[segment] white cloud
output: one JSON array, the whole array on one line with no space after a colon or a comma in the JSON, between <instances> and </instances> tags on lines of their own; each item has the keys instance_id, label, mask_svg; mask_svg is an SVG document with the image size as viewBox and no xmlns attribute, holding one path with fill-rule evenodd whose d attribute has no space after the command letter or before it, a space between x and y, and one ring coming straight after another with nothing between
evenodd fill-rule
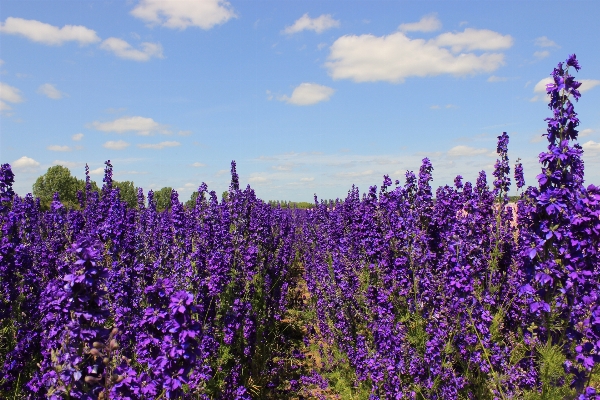
<instances>
[{"instance_id":1,"label":"white cloud","mask_svg":"<svg viewBox=\"0 0 600 400\"><path fill-rule=\"evenodd\" d=\"M122 140L118 140L120 141L107 141L107 142L103 144L103 147L108 149L115 150L122 150L129 146L130 144Z\"/></svg>"},{"instance_id":2,"label":"white cloud","mask_svg":"<svg viewBox=\"0 0 600 400\"><path fill-rule=\"evenodd\" d=\"M282 164L274 165L271 167L273 170L280 171L291 171L297 166L293 163L290 162Z\"/></svg>"},{"instance_id":3,"label":"white cloud","mask_svg":"<svg viewBox=\"0 0 600 400\"><path fill-rule=\"evenodd\" d=\"M599 143L592 141L588 141L582 145L582 148L586 151L594 152L599 151L600 151L600 143Z\"/></svg>"},{"instance_id":4,"label":"white cloud","mask_svg":"<svg viewBox=\"0 0 600 400\"><path fill-rule=\"evenodd\" d=\"M463 145L459 145L454 147L448 151L448 155L452 157L474 156L483 154L488 153L488 149L479 148L479 149Z\"/></svg>"},{"instance_id":5,"label":"white cloud","mask_svg":"<svg viewBox=\"0 0 600 400\"><path fill-rule=\"evenodd\" d=\"M132 117L122 117L110 122L102 122L95 121L88 125L99 131L122 133L130 131L136 131L138 135L147 136L151 134L151 132L159 129L161 125L152 119L139 116Z\"/></svg>"},{"instance_id":6,"label":"white cloud","mask_svg":"<svg viewBox=\"0 0 600 400\"><path fill-rule=\"evenodd\" d=\"M94 169L89 172L91 175L103 175L104 173L104 169L103 167L99 167L99 168Z\"/></svg>"},{"instance_id":7,"label":"white cloud","mask_svg":"<svg viewBox=\"0 0 600 400\"><path fill-rule=\"evenodd\" d=\"M445 46L452 47L456 52L462 49L473 50L496 50L508 48L513 44L511 35L502 36L498 33L487 30L477 30L469 28L460 34L446 33L428 41L421 39L409 39L402 31L381 37L368 34L358 36L348 35L339 38L331 45L328 60L325 65L333 79L351 79L356 82L365 82L386 81L394 83L402 83L405 78L413 76L421 77L448 74L457 76L487 72L492 72L504 64L504 53L485 53L478 55L471 53L452 54Z\"/></svg>"},{"instance_id":8,"label":"white cloud","mask_svg":"<svg viewBox=\"0 0 600 400\"><path fill-rule=\"evenodd\" d=\"M131 12L130 14L147 22L152 26L159 24L167 28L183 30L190 26L196 26L206 30L210 29L216 25L225 23L236 16L229 2L222 0L178 1L150 0L141 0L137 6Z\"/></svg>"},{"instance_id":9,"label":"white cloud","mask_svg":"<svg viewBox=\"0 0 600 400\"><path fill-rule=\"evenodd\" d=\"M440 106L438 105L434 105L430 106L430 109L440 109Z\"/></svg>"},{"instance_id":10,"label":"white cloud","mask_svg":"<svg viewBox=\"0 0 600 400\"><path fill-rule=\"evenodd\" d=\"M587 91L593 88L598 85L600 85L600 80L586 79L577 80L582 83L582 84L578 90L582 93Z\"/></svg>"},{"instance_id":11,"label":"white cloud","mask_svg":"<svg viewBox=\"0 0 600 400\"><path fill-rule=\"evenodd\" d=\"M164 58L162 51L162 46L158 43L153 43L145 42L141 44L142 50L135 49L128 43L124 40L114 37L110 37L102 42L99 48L112 52L117 56L121 58L137 61L148 61L151 57Z\"/></svg>"},{"instance_id":12,"label":"white cloud","mask_svg":"<svg viewBox=\"0 0 600 400\"><path fill-rule=\"evenodd\" d=\"M32 41L48 45L61 45L65 42L72 41L78 42L82 46L101 41L95 31L82 26L66 25L61 28L35 20L28 20L20 18L8 17L4 23L0 23L0 32L10 34L23 36Z\"/></svg>"},{"instance_id":13,"label":"white cloud","mask_svg":"<svg viewBox=\"0 0 600 400\"><path fill-rule=\"evenodd\" d=\"M329 100L334 93L336 91L332 88L314 83L302 83L294 89L290 98L286 95L278 97L278 100L286 102L290 104L303 106L308 105L312 105L320 102Z\"/></svg>"},{"instance_id":14,"label":"white cloud","mask_svg":"<svg viewBox=\"0 0 600 400\"><path fill-rule=\"evenodd\" d=\"M314 181L314 177L304 177L306 178L301 178L300 181L303 182L310 182Z\"/></svg>"},{"instance_id":15,"label":"white cloud","mask_svg":"<svg viewBox=\"0 0 600 400\"><path fill-rule=\"evenodd\" d=\"M531 102L542 100L548 96L546 89L546 85L554 82L553 78L549 77L540 80L534 87L534 93L538 93L546 95L547 96L538 95L535 96L530 99ZM586 79L577 80L582 84L579 88L579 92L583 93L591 89L600 84L600 80Z\"/></svg>"},{"instance_id":16,"label":"white cloud","mask_svg":"<svg viewBox=\"0 0 600 400\"><path fill-rule=\"evenodd\" d=\"M67 152L72 150L69 146L51 145L47 147L48 150L53 151L63 152Z\"/></svg>"},{"instance_id":17,"label":"white cloud","mask_svg":"<svg viewBox=\"0 0 600 400\"><path fill-rule=\"evenodd\" d=\"M585 137L590 135L595 132L593 129L588 129L590 128L586 129L585 129L579 132L579 137Z\"/></svg>"},{"instance_id":18,"label":"white cloud","mask_svg":"<svg viewBox=\"0 0 600 400\"><path fill-rule=\"evenodd\" d=\"M0 82L0 111L9 110L12 108L4 102L19 103L24 101L20 93L20 90L4 83Z\"/></svg>"},{"instance_id":19,"label":"white cloud","mask_svg":"<svg viewBox=\"0 0 600 400\"><path fill-rule=\"evenodd\" d=\"M293 34L305 30L311 30L319 34L323 32L328 29L338 27L340 26L340 21L332 18L330 14L324 14L316 18L310 18L307 12L301 17L292 25L288 26L284 29L283 33L289 34Z\"/></svg>"},{"instance_id":20,"label":"white cloud","mask_svg":"<svg viewBox=\"0 0 600 400\"><path fill-rule=\"evenodd\" d=\"M375 174L375 172L374 171L369 169L370 170L361 171L345 172L337 173L336 176L338 177L349 178L353 178L371 176Z\"/></svg>"},{"instance_id":21,"label":"white cloud","mask_svg":"<svg viewBox=\"0 0 600 400\"><path fill-rule=\"evenodd\" d=\"M251 183L263 183L267 181L267 178L260 176L252 176L254 177L250 177L248 181Z\"/></svg>"},{"instance_id":22,"label":"white cloud","mask_svg":"<svg viewBox=\"0 0 600 400\"><path fill-rule=\"evenodd\" d=\"M191 130L182 130L178 132L178 135L181 136L189 136L193 133L192 132Z\"/></svg>"},{"instance_id":23,"label":"white cloud","mask_svg":"<svg viewBox=\"0 0 600 400\"><path fill-rule=\"evenodd\" d=\"M540 135L535 135L530 138L530 143L539 143L545 140L546 138L544 136Z\"/></svg>"},{"instance_id":24,"label":"white cloud","mask_svg":"<svg viewBox=\"0 0 600 400\"><path fill-rule=\"evenodd\" d=\"M442 25L438 18L434 15L429 15L421 18L421 20L417 22L413 23L405 23L400 25L398 29L403 32L410 32L414 31L423 32L432 32L441 29Z\"/></svg>"},{"instance_id":25,"label":"white cloud","mask_svg":"<svg viewBox=\"0 0 600 400\"><path fill-rule=\"evenodd\" d=\"M553 41L549 39L545 36L543 36L535 39L534 44L539 47L561 47L558 45Z\"/></svg>"},{"instance_id":26,"label":"white cloud","mask_svg":"<svg viewBox=\"0 0 600 400\"><path fill-rule=\"evenodd\" d=\"M0 60L0 66L2 66L5 62L1 59Z\"/></svg>"},{"instance_id":27,"label":"white cloud","mask_svg":"<svg viewBox=\"0 0 600 400\"><path fill-rule=\"evenodd\" d=\"M144 149L155 149L159 150L164 148L167 147L173 147L180 146L180 143L175 141L165 141L160 143L152 144L138 144L137 147Z\"/></svg>"},{"instance_id":28,"label":"white cloud","mask_svg":"<svg viewBox=\"0 0 600 400\"><path fill-rule=\"evenodd\" d=\"M14 170L24 172L35 172L40 167L40 163L33 159L29 157L24 156L12 162L11 166Z\"/></svg>"},{"instance_id":29,"label":"white cloud","mask_svg":"<svg viewBox=\"0 0 600 400\"><path fill-rule=\"evenodd\" d=\"M534 90L532 90L536 93L541 93L545 94L547 93L546 89L546 85L554 82L554 80L550 77L541 80L534 86Z\"/></svg>"},{"instance_id":30,"label":"white cloud","mask_svg":"<svg viewBox=\"0 0 600 400\"><path fill-rule=\"evenodd\" d=\"M501 77L493 75L486 80L489 82L502 82L507 81L510 79L506 77Z\"/></svg>"},{"instance_id":31,"label":"white cloud","mask_svg":"<svg viewBox=\"0 0 600 400\"><path fill-rule=\"evenodd\" d=\"M513 38L509 35L502 35L493 31L485 29L480 30L466 27L465 31L458 33L453 33L449 32L441 34L437 38L433 39L436 45L442 47L451 47L453 52L481 50L486 51L501 50L510 48L513 43Z\"/></svg>"},{"instance_id":32,"label":"white cloud","mask_svg":"<svg viewBox=\"0 0 600 400\"><path fill-rule=\"evenodd\" d=\"M80 141L84 136L84 134L82 133L77 133L72 136L72 140L75 141Z\"/></svg>"},{"instance_id":33,"label":"white cloud","mask_svg":"<svg viewBox=\"0 0 600 400\"><path fill-rule=\"evenodd\" d=\"M60 165L65 167L71 169L79 167L83 165L83 163L77 162L68 161L62 160L55 160L54 162L53 160L53 165Z\"/></svg>"},{"instance_id":34,"label":"white cloud","mask_svg":"<svg viewBox=\"0 0 600 400\"><path fill-rule=\"evenodd\" d=\"M198 162L194 162L196 163L191 164L191 166L196 167L205 167L206 165L206 164Z\"/></svg>"},{"instance_id":35,"label":"white cloud","mask_svg":"<svg viewBox=\"0 0 600 400\"><path fill-rule=\"evenodd\" d=\"M534 52L533 56L539 60L543 59L549 56L550 54L550 52L546 50L542 51L538 51Z\"/></svg>"},{"instance_id":36,"label":"white cloud","mask_svg":"<svg viewBox=\"0 0 600 400\"><path fill-rule=\"evenodd\" d=\"M52 99L59 99L67 95L56 89L54 85L47 83L42 85L38 88L37 93L42 94Z\"/></svg>"}]
</instances>

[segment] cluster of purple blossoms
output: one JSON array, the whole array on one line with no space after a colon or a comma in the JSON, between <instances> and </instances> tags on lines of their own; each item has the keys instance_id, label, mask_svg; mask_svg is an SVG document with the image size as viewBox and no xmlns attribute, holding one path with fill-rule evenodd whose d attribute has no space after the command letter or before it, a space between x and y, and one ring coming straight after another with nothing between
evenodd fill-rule
<instances>
[{"instance_id":1,"label":"cluster of purple blossoms","mask_svg":"<svg viewBox=\"0 0 600 400\"><path fill-rule=\"evenodd\" d=\"M600 188L584 184L583 150L576 142L578 121L571 99L580 99L579 84L568 71L580 68L574 54L554 69L548 91L553 116L547 119L548 150L539 156L542 168L537 187L525 187L523 166L518 159L513 174L520 197L516 204L509 203L510 173L507 133L499 135L492 185L482 170L474 184L457 175L453 185L431 189L433 166L426 157L417 174L407 171L403 185L386 175L379 191L373 185L363 196L354 185L344 200L316 203L310 211L284 209L261 201L249 186L241 191L236 166L232 161L230 189L221 200L202 183L194 205L184 206L174 190L168 209L159 212L153 192L138 191L136 208L125 203L112 179L112 164L107 160L102 190L94 191L86 165L86 189L77 194L79 207L66 208L56 193L48 212L31 195L21 198L12 191L14 176L8 163L0 167L0 397L70 399L188 399L323 398L347 378L346 394L373 399L594 399L600 397ZM320 365L308 363L309 347L319 355Z\"/></svg>"},{"instance_id":2,"label":"cluster of purple blossoms","mask_svg":"<svg viewBox=\"0 0 600 400\"><path fill-rule=\"evenodd\" d=\"M325 352L341 352L355 372L356 385L367 384L372 399L403 398L434 399L476 398L480 399L537 398L595 398L599 383L595 366L600 360L600 315L599 300L600 190L592 184L584 188L582 149L576 142L578 120L570 98L580 99L579 85L569 73L569 68L580 69L574 54L554 70L548 90L553 117L548 118L548 151L539 155L543 173L538 176L539 186L526 188L517 204L509 204L508 134L499 135L492 191L487 185L485 173L481 172L475 186L458 175L453 186L439 187L433 199L430 185L432 164L425 158L418 177L409 171L404 185L388 191L391 182L386 175L378 196L374 186L360 199L358 190L353 187L346 199L335 204L317 203L305 226L306 278L318 319L316 328ZM518 160L514 170L517 189L525 188L522 164Z\"/></svg>"},{"instance_id":3,"label":"cluster of purple blossoms","mask_svg":"<svg viewBox=\"0 0 600 400\"><path fill-rule=\"evenodd\" d=\"M289 380L298 381L301 371L284 374L285 360L298 358L301 340L286 340L288 305L300 277L300 270L292 268L298 249L295 216L280 208L273 208L256 197L251 188L240 190L234 162L232 166L232 183L228 196L219 202L215 193L202 184L194 207L185 207L173 191L169 210L158 212L152 191L148 193L147 203L140 189L137 208L128 206L112 182L112 164L107 160L103 188L98 192L93 190L86 166L86 189L78 194L79 208L66 208L56 193L49 211L42 211L39 200L15 195L12 189L14 178L9 165L3 165L0 174L0 306L2 335L0 339L0 397L98 399L209 398L249 398L253 395L289 396Z\"/></svg>"}]
</instances>

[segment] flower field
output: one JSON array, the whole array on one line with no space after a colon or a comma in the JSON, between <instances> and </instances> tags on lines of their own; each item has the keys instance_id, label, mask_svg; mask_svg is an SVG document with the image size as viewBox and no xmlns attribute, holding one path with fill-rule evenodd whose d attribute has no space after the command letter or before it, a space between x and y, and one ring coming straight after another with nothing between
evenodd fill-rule
<instances>
[{"instance_id":1,"label":"flower field","mask_svg":"<svg viewBox=\"0 0 600 400\"><path fill-rule=\"evenodd\" d=\"M316 203L311 210L281 208L258 199L251 188L241 189L233 161L229 193L221 199L203 183L194 207L184 207L173 190L169 209L159 212L152 192L138 191L138 207L128 206L112 183L112 166L108 160L101 192L93 191L88 175L86 190L78 193L79 207L66 208L56 195L49 211L42 211L39 199L17 196L11 188L15 178L8 163L1 166L0 181L0 398L41 399L594 399L600 397L600 188L584 184L583 150L577 143L579 121L571 101L580 99L579 84L569 72L580 69L574 54L553 70L554 83L547 86L552 114L547 120L548 149L540 155L541 172L536 186L525 187L521 163L514 165L514 180L521 197L516 206L508 204L511 175L506 132L498 137L498 159L490 181L482 171L474 185L457 176L452 187L431 188L433 165L425 158L417 174L408 172L403 183L385 177L381 187L372 186L363 197L355 186L344 200Z\"/></svg>"}]
</instances>

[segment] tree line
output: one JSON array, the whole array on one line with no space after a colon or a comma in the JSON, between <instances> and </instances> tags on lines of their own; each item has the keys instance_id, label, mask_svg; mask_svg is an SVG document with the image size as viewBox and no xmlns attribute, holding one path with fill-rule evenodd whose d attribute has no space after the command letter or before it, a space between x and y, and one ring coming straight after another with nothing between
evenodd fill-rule
<instances>
[{"instance_id":1,"label":"tree line","mask_svg":"<svg viewBox=\"0 0 600 400\"><path fill-rule=\"evenodd\" d=\"M34 197L40 198L40 202L43 209L49 209L55 193L58 193L61 203L67 207L74 208L80 207L77 195L78 191L85 192L86 181L73 176L68 168L60 165L57 165L49 168L45 174L37 178L32 188L32 193ZM113 186L119 188L121 197L131 208L136 208L138 205L137 193L138 189L132 181L112 181ZM154 192L154 197L159 211L169 208L171 203L171 199L172 187L164 187ZM198 193L195 191L185 205L189 207L194 206ZM92 191L99 192L100 188L95 181L91 181Z\"/></svg>"},{"instance_id":2,"label":"tree line","mask_svg":"<svg viewBox=\"0 0 600 400\"><path fill-rule=\"evenodd\" d=\"M49 168L45 174L38 177L33 185L32 192L33 196L40 198L41 207L45 210L49 209L55 193L59 193L59 199L64 206L71 208L80 208L77 196L78 191L85 193L85 180L79 179L71 174L71 171L66 167L60 165L56 165ZM113 180L113 186L119 188L121 198L131 207L135 209L138 205L137 193L138 189L132 181L119 181ZM157 210L162 211L169 208L171 203L171 199L172 187L164 187L154 192L154 197L157 206ZM296 208L305 209L314 207L314 203L304 202L281 201L267 201L274 208L279 204L283 208ZM198 192L194 191L184 205L188 208L194 207L198 196ZM91 181L92 191L99 192L101 187L95 181ZM221 194L224 199L227 199L228 192L226 191Z\"/></svg>"}]
</instances>

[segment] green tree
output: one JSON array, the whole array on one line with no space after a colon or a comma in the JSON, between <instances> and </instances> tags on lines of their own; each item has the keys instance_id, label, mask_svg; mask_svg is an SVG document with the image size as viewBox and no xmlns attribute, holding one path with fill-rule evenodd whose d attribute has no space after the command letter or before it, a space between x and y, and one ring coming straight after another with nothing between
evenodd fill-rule
<instances>
[{"instance_id":1,"label":"green tree","mask_svg":"<svg viewBox=\"0 0 600 400\"><path fill-rule=\"evenodd\" d=\"M154 198L156 202L158 212L159 211L163 211L171 208L171 194L173 189L170 187L164 187L154 193Z\"/></svg>"},{"instance_id":2,"label":"green tree","mask_svg":"<svg viewBox=\"0 0 600 400\"><path fill-rule=\"evenodd\" d=\"M185 202L185 207L189 209L194 208L196 205L197 200L199 196L199 192L198 191L194 191L191 196L189 200Z\"/></svg>"},{"instance_id":3,"label":"green tree","mask_svg":"<svg viewBox=\"0 0 600 400\"><path fill-rule=\"evenodd\" d=\"M129 207L133 208L137 208L137 189L132 181L123 181L121 182L117 181L113 181L113 187L120 189L120 195L121 199L127 203Z\"/></svg>"},{"instance_id":4,"label":"green tree","mask_svg":"<svg viewBox=\"0 0 600 400\"><path fill-rule=\"evenodd\" d=\"M48 209L53 199L54 193L58 192L61 202L68 207L78 207L77 192L79 190L85 191L85 182L72 176L69 169L61 165L57 165L49 168L45 174L39 177L34 184L32 192L34 197L39 197L41 204L44 209Z\"/></svg>"}]
</instances>

